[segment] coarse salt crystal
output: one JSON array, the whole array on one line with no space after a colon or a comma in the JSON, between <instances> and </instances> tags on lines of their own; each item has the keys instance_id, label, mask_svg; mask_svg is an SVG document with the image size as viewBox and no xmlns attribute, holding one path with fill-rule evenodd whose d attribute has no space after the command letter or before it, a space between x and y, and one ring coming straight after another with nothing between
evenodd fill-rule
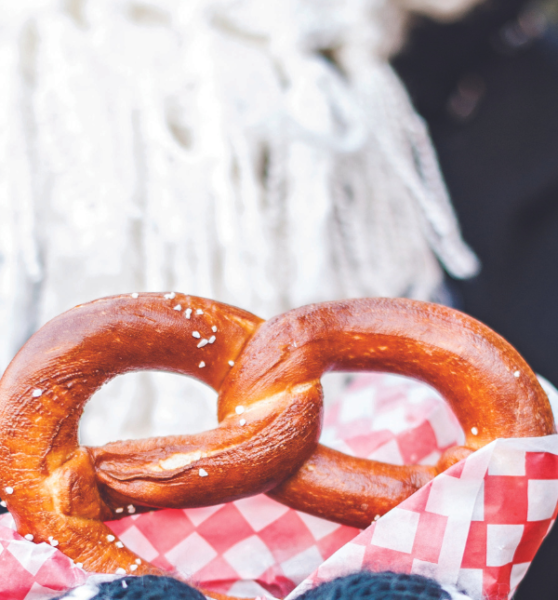
<instances>
[{"instance_id":1,"label":"coarse salt crystal","mask_svg":"<svg viewBox=\"0 0 558 600\"><path fill-rule=\"evenodd\" d=\"M235 361L229 360L228 363L231 367L234 366L235 363L233 362Z\"/></svg>"},{"instance_id":2,"label":"coarse salt crystal","mask_svg":"<svg viewBox=\"0 0 558 600\"><path fill-rule=\"evenodd\" d=\"M246 419L241 419L239 422L241 426L244 426L246 423Z\"/></svg>"},{"instance_id":3,"label":"coarse salt crystal","mask_svg":"<svg viewBox=\"0 0 558 600\"><path fill-rule=\"evenodd\" d=\"M204 361L201 361L198 366L200 368L204 368L206 366Z\"/></svg>"},{"instance_id":4,"label":"coarse salt crystal","mask_svg":"<svg viewBox=\"0 0 558 600\"><path fill-rule=\"evenodd\" d=\"M136 511L136 509L134 505L128 505L127 508L127 512L130 514L134 514Z\"/></svg>"},{"instance_id":5,"label":"coarse salt crystal","mask_svg":"<svg viewBox=\"0 0 558 600\"><path fill-rule=\"evenodd\" d=\"M41 396L43 392L42 390L37 388L38 389L33 390L32 395L32 396L36 398Z\"/></svg>"},{"instance_id":6,"label":"coarse salt crystal","mask_svg":"<svg viewBox=\"0 0 558 600\"><path fill-rule=\"evenodd\" d=\"M187 308L185 312L185 317L188 319L190 319L192 313L192 309L191 308Z\"/></svg>"},{"instance_id":7,"label":"coarse salt crystal","mask_svg":"<svg viewBox=\"0 0 558 600\"><path fill-rule=\"evenodd\" d=\"M197 344L197 348L201 348L208 344L209 343L207 339L203 339Z\"/></svg>"},{"instance_id":8,"label":"coarse salt crystal","mask_svg":"<svg viewBox=\"0 0 558 600\"><path fill-rule=\"evenodd\" d=\"M197 309L196 312L197 315L201 315L203 314L203 310L201 309Z\"/></svg>"},{"instance_id":9,"label":"coarse salt crystal","mask_svg":"<svg viewBox=\"0 0 558 600\"><path fill-rule=\"evenodd\" d=\"M106 536L107 541L110 542L114 542L116 538L115 537L114 535L110 534Z\"/></svg>"},{"instance_id":10,"label":"coarse salt crystal","mask_svg":"<svg viewBox=\"0 0 558 600\"><path fill-rule=\"evenodd\" d=\"M181 305L179 304L178 304L172 309L176 311L181 311L182 309Z\"/></svg>"},{"instance_id":11,"label":"coarse salt crystal","mask_svg":"<svg viewBox=\"0 0 558 600\"><path fill-rule=\"evenodd\" d=\"M217 332L217 328L216 326L212 326L212 328L211 328L214 333Z\"/></svg>"},{"instance_id":12,"label":"coarse salt crystal","mask_svg":"<svg viewBox=\"0 0 558 600\"><path fill-rule=\"evenodd\" d=\"M198 331L194 331L193 333L192 331L192 337L199 339L201 336L201 335Z\"/></svg>"},{"instance_id":13,"label":"coarse salt crystal","mask_svg":"<svg viewBox=\"0 0 558 600\"><path fill-rule=\"evenodd\" d=\"M137 564L133 564L129 566L130 570L130 571L134 571L137 570L138 566Z\"/></svg>"},{"instance_id":14,"label":"coarse salt crystal","mask_svg":"<svg viewBox=\"0 0 558 600\"><path fill-rule=\"evenodd\" d=\"M4 507L5 509L7 506L7 505L5 501L0 501L0 506Z\"/></svg>"},{"instance_id":15,"label":"coarse salt crystal","mask_svg":"<svg viewBox=\"0 0 558 600\"><path fill-rule=\"evenodd\" d=\"M163 296L167 299L171 299L170 300L174 299L176 294L173 292L171 292L166 294Z\"/></svg>"},{"instance_id":16,"label":"coarse salt crystal","mask_svg":"<svg viewBox=\"0 0 558 600\"><path fill-rule=\"evenodd\" d=\"M212 344L215 342L216 338L216 336L214 335L210 337L208 341L211 345Z\"/></svg>"},{"instance_id":17,"label":"coarse salt crystal","mask_svg":"<svg viewBox=\"0 0 558 600\"><path fill-rule=\"evenodd\" d=\"M135 558L135 561L138 565L142 563L141 559L137 558L136 560Z\"/></svg>"},{"instance_id":18,"label":"coarse salt crystal","mask_svg":"<svg viewBox=\"0 0 558 600\"><path fill-rule=\"evenodd\" d=\"M244 413L245 409L244 407L239 405L235 409L236 414L238 414L239 415Z\"/></svg>"},{"instance_id":19,"label":"coarse salt crystal","mask_svg":"<svg viewBox=\"0 0 558 600\"><path fill-rule=\"evenodd\" d=\"M10 486L6 486L8 487L5 487L5 492L9 495L13 494L14 490L14 488Z\"/></svg>"},{"instance_id":20,"label":"coarse salt crystal","mask_svg":"<svg viewBox=\"0 0 558 600\"><path fill-rule=\"evenodd\" d=\"M139 296L139 294L137 293L132 293L131 296L132 298L137 299Z\"/></svg>"},{"instance_id":21,"label":"coarse salt crystal","mask_svg":"<svg viewBox=\"0 0 558 600\"><path fill-rule=\"evenodd\" d=\"M49 543L54 547L58 546L59 542L51 536L49 538Z\"/></svg>"},{"instance_id":22,"label":"coarse salt crystal","mask_svg":"<svg viewBox=\"0 0 558 600\"><path fill-rule=\"evenodd\" d=\"M477 427L473 427L471 428L471 432L473 435L477 435L478 433L478 429Z\"/></svg>"},{"instance_id":23,"label":"coarse salt crystal","mask_svg":"<svg viewBox=\"0 0 558 600\"><path fill-rule=\"evenodd\" d=\"M202 477L206 477L208 476L208 472L205 469L201 468L199 470L199 476Z\"/></svg>"},{"instance_id":24,"label":"coarse salt crystal","mask_svg":"<svg viewBox=\"0 0 558 600\"><path fill-rule=\"evenodd\" d=\"M124 508L116 508L115 511L115 513L119 514L123 512L124 510Z\"/></svg>"},{"instance_id":25,"label":"coarse salt crystal","mask_svg":"<svg viewBox=\"0 0 558 600\"><path fill-rule=\"evenodd\" d=\"M116 569L115 574L122 574L122 575L126 574L126 570L120 567Z\"/></svg>"},{"instance_id":26,"label":"coarse salt crystal","mask_svg":"<svg viewBox=\"0 0 558 600\"><path fill-rule=\"evenodd\" d=\"M115 544L115 546L119 548L123 548L124 546L124 545L121 541L117 541Z\"/></svg>"},{"instance_id":27,"label":"coarse salt crystal","mask_svg":"<svg viewBox=\"0 0 558 600\"><path fill-rule=\"evenodd\" d=\"M29 541L33 541L34 538L33 534L26 534L24 537L25 539Z\"/></svg>"},{"instance_id":28,"label":"coarse salt crystal","mask_svg":"<svg viewBox=\"0 0 558 600\"><path fill-rule=\"evenodd\" d=\"M520 371L515 371L514 373L514 377L519 378L520 376Z\"/></svg>"}]
</instances>

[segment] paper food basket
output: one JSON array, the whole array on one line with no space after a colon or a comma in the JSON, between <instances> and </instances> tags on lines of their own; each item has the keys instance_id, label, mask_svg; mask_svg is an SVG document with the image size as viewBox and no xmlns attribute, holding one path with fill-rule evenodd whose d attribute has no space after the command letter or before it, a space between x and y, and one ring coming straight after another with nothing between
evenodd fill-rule
<instances>
[{"instance_id":1,"label":"paper food basket","mask_svg":"<svg viewBox=\"0 0 558 600\"><path fill-rule=\"evenodd\" d=\"M292 510L262 495L222 505L196 509L166 510L131 515L107 524L129 548L157 566L184 576L208 589L237 596L293 599L311 586L362 569L422 574L461 589L473 599L501 600L510 598L556 518L558 497L558 434L542 438L497 440L454 466L362 531L330 522ZM347 453L397 464L435 464L443 449L462 442L463 434L448 406L433 389L412 380L387 374L358 375L326 412L321 442ZM15 532L10 514L0 516L0 597L12 600L47 600L85 582L90 576L51 545L30 543ZM543 381L552 404L556 405L557 391Z\"/></svg>"}]
</instances>

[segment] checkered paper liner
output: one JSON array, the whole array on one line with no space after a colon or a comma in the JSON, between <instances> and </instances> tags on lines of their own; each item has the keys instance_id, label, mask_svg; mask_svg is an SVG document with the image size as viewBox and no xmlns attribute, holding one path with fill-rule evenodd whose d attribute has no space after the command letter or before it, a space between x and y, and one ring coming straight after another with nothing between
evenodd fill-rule
<instances>
[{"instance_id":1,"label":"checkered paper liner","mask_svg":"<svg viewBox=\"0 0 558 600\"><path fill-rule=\"evenodd\" d=\"M311 586L362 569L423 574L464 589L472 598L507 599L521 580L556 516L558 499L558 435L543 438L497 440L439 476L362 532L292 510L262 495L212 507L135 514L107 524L126 545L148 561L211 590L238 596L293 599ZM357 377L326 413L321 441L346 453L398 464L434 464L443 450L462 441L463 435L454 415L434 390L415 381L391 375L374 374ZM51 545L30 543L16 533L11 515L0 516L0 597L16 600L40 600L55 597L64 590L83 584L89 575Z\"/></svg>"}]
</instances>

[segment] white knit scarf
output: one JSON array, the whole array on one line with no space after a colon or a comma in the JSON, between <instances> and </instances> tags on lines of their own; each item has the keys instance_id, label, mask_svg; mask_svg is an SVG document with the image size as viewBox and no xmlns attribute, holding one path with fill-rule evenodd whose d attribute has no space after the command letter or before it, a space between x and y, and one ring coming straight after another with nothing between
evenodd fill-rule
<instances>
[{"instance_id":1,"label":"white knit scarf","mask_svg":"<svg viewBox=\"0 0 558 600\"><path fill-rule=\"evenodd\" d=\"M25 339L45 321L77 304L110 294L139 291L176 290L228 302L266 317L309 302L361 296L400 296L433 299L442 281L439 261L456 277L469 277L477 268L476 258L462 241L425 126L413 110L406 93L386 59L401 42L406 12L399 2L383 0L110 0L26 1L0 4L0 369L4 368ZM212 408L182 379L145 375L123 377L92 403L82 435L87 442L150 434L187 432L213 423ZM110 405L112 416L108 423L105 412Z\"/></svg>"}]
</instances>

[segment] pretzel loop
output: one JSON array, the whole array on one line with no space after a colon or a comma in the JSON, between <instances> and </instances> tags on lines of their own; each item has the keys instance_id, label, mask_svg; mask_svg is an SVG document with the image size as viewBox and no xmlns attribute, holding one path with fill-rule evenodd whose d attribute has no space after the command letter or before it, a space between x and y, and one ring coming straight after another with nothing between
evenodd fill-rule
<instances>
[{"instance_id":1,"label":"pretzel loop","mask_svg":"<svg viewBox=\"0 0 558 600\"><path fill-rule=\"evenodd\" d=\"M288 378L295 386L314 380L326 371L384 371L413 377L432 386L445 398L459 421L465 434L465 445L446 450L435 469L418 465L401 467L347 456L339 452L320 446L295 475L270 493L272 497L294 508L331 520L361 528L367 527L374 519L396 506L433 476L497 438L546 436L555 432L554 420L548 398L529 366L512 346L489 328L469 316L444 306L411 300L376 298L317 304L290 311L263 324L243 351L243 369L232 372L221 390L221 395L233 397L246 387L265 385L272 391L271 382ZM257 361L262 347L274 348L276 360ZM296 339L296 349L279 359L279 349Z\"/></svg>"},{"instance_id":2,"label":"pretzel loop","mask_svg":"<svg viewBox=\"0 0 558 600\"><path fill-rule=\"evenodd\" d=\"M0 383L0 485L21 534L31 534L36 542L50 542L90 571L156 573L160 571L144 562L118 542L102 521L122 516L125 505L98 486L93 453L78 445L78 424L84 405L99 387L116 375L142 369L163 370L192 376L218 390L240 355L243 347L262 321L250 313L212 301L178 294L136 294L105 299L77 307L50 322L31 338L8 367ZM155 440L128 442L144 457L148 457L146 482L141 482L141 489L149 493L151 482L164 482L166 490L157 506L165 506L176 495L197 505L223 502L270 489L292 474L316 446L320 428L321 398L318 392L314 402L306 402L294 416L287 410L282 422L273 406L257 410L249 433L263 432L259 439L299 425L301 419L306 433L293 448L293 464L284 463L280 451L262 453L236 418L225 419L217 429L197 435ZM133 489L134 456L126 458L127 480Z\"/></svg>"}]
</instances>

